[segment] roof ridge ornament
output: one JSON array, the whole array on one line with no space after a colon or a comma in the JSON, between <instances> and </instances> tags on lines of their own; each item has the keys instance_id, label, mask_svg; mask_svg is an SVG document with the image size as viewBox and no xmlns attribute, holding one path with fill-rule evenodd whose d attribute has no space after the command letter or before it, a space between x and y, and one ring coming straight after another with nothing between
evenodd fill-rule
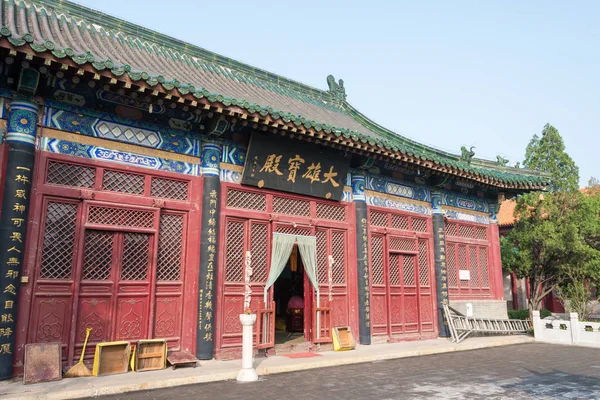
<instances>
[{"instance_id":1,"label":"roof ridge ornament","mask_svg":"<svg viewBox=\"0 0 600 400\"><path fill-rule=\"evenodd\" d=\"M505 158L500 155L497 155L496 157L497 161L500 166L507 166L509 159Z\"/></svg>"},{"instance_id":2,"label":"roof ridge ornament","mask_svg":"<svg viewBox=\"0 0 600 400\"><path fill-rule=\"evenodd\" d=\"M333 75L328 75L327 82L329 89L327 92L333 96L336 99L340 101L345 101L347 96L345 90L343 79L339 79L339 82L336 82Z\"/></svg>"},{"instance_id":3,"label":"roof ridge ornament","mask_svg":"<svg viewBox=\"0 0 600 400\"><path fill-rule=\"evenodd\" d=\"M473 150L476 146L471 146L469 150L464 146L462 146L461 149L461 155L460 160L468 164L470 164L473 157L474 157L475 153Z\"/></svg>"}]
</instances>

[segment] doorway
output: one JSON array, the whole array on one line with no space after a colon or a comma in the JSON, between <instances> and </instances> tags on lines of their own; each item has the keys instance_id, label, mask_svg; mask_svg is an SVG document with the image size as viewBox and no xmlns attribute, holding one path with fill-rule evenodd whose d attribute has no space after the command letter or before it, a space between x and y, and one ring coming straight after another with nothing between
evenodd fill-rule
<instances>
[{"instance_id":1,"label":"doorway","mask_svg":"<svg viewBox=\"0 0 600 400\"><path fill-rule=\"evenodd\" d=\"M301 259L298 255L298 246L294 245L291 255L280 275L274 284L273 295L276 307L275 332L275 345L283 344L292 345L301 343L305 341L305 320L308 316L306 314L306 302L308 299L305 293L305 279L304 266Z\"/></svg>"}]
</instances>

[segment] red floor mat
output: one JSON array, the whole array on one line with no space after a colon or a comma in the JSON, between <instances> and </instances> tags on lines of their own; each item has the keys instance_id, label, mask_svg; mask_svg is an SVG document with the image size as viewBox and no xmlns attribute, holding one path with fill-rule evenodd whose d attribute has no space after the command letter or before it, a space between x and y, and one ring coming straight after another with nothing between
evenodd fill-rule
<instances>
[{"instance_id":1,"label":"red floor mat","mask_svg":"<svg viewBox=\"0 0 600 400\"><path fill-rule=\"evenodd\" d=\"M314 353L308 352L300 352L302 353L298 353L280 354L283 356L290 358L305 358L321 356L322 355Z\"/></svg>"}]
</instances>

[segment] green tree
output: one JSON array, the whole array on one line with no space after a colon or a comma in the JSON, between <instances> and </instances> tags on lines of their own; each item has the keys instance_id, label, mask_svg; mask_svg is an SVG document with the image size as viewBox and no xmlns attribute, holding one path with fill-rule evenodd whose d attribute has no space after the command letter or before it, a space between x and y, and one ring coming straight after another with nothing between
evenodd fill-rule
<instances>
[{"instance_id":1,"label":"green tree","mask_svg":"<svg viewBox=\"0 0 600 400\"><path fill-rule=\"evenodd\" d=\"M587 188L600 188L600 180L597 178L593 176L589 179Z\"/></svg>"},{"instance_id":2,"label":"green tree","mask_svg":"<svg viewBox=\"0 0 600 400\"><path fill-rule=\"evenodd\" d=\"M501 243L501 251L505 268L515 272L519 278L529 277L530 292L529 307L530 312L541 308L543 298L549 293L562 285L579 284L583 278L597 282L600 275L600 250L590 242L590 238L600 234L600 202L577 191L540 194L539 192L530 193L519 197L515 209L516 225Z\"/></svg>"},{"instance_id":3,"label":"green tree","mask_svg":"<svg viewBox=\"0 0 600 400\"><path fill-rule=\"evenodd\" d=\"M578 190L579 169L571 158L565 151L565 146L562 138L557 129L547 123L542 131L542 136L535 135L527 146L524 163L526 168L542 171L550 174L550 182L547 190L552 192L564 190Z\"/></svg>"}]
</instances>

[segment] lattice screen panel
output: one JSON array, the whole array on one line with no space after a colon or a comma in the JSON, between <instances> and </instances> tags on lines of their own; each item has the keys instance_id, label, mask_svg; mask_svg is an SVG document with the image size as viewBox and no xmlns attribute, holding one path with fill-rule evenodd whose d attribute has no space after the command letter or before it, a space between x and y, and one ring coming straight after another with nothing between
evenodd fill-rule
<instances>
[{"instance_id":1,"label":"lattice screen panel","mask_svg":"<svg viewBox=\"0 0 600 400\"><path fill-rule=\"evenodd\" d=\"M334 263L332 269L332 280L334 284L343 284L346 282L345 275L345 268L346 246L346 236L345 232L337 231L332 231L331 235L332 249L332 254L334 259Z\"/></svg>"},{"instance_id":2,"label":"lattice screen panel","mask_svg":"<svg viewBox=\"0 0 600 400\"><path fill-rule=\"evenodd\" d=\"M383 236L375 235L371 235L371 253L372 275L372 284L379 285L384 284L384 271Z\"/></svg>"},{"instance_id":3,"label":"lattice screen panel","mask_svg":"<svg viewBox=\"0 0 600 400\"><path fill-rule=\"evenodd\" d=\"M475 238L475 229L473 226L469 225L459 225L459 236L467 238Z\"/></svg>"},{"instance_id":4,"label":"lattice screen panel","mask_svg":"<svg viewBox=\"0 0 600 400\"><path fill-rule=\"evenodd\" d=\"M90 223L115 226L127 226L145 228L152 228L154 225L154 212L150 211L138 210L122 208L117 208L93 205L89 207L88 218L88 222Z\"/></svg>"},{"instance_id":5,"label":"lattice screen panel","mask_svg":"<svg viewBox=\"0 0 600 400\"><path fill-rule=\"evenodd\" d=\"M412 230L420 232L427 232L427 220L423 218L420 218L412 217Z\"/></svg>"},{"instance_id":6,"label":"lattice screen panel","mask_svg":"<svg viewBox=\"0 0 600 400\"><path fill-rule=\"evenodd\" d=\"M475 247L469 246L469 255L470 275L470 279L471 287L478 288L480 287L480 272L478 262L477 248Z\"/></svg>"},{"instance_id":7,"label":"lattice screen panel","mask_svg":"<svg viewBox=\"0 0 600 400\"><path fill-rule=\"evenodd\" d=\"M244 274L244 239L245 223L240 221L234 221L232 220L227 222L226 238L226 265L225 269L227 282L243 282Z\"/></svg>"},{"instance_id":8,"label":"lattice screen panel","mask_svg":"<svg viewBox=\"0 0 600 400\"><path fill-rule=\"evenodd\" d=\"M457 224L453 223L447 223L445 226L445 232L446 236L457 236L458 233Z\"/></svg>"},{"instance_id":9,"label":"lattice screen panel","mask_svg":"<svg viewBox=\"0 0 600 400\"><path fill-rule=\"evenodd\" d=\"M327 273L328 269L327 239L327 230L317 230L315 234L316 238L317 263L318 277L318 282L321 284L326 284L328 281L328 277Z\"/></svg>"},{"instance_id":10,"label":"lattice screen panel","mask_svg":"<svg viewBox=\"0 0 600 400\"><path fill-rule=\"evenodd\" d=\"M392 214L391 217L392 224L391 224L393 228L403 230L408 230L409 228L409 219L407 216L395 214Z\"/></svg>"},{"instance_id":11,"label":"lattice screen panel","mask_svg":"<svg viewBox=\"0 0 600 400\"><path fill-rule=\"evenodd\" d=\"M458 280L456 260L456 245L454 244L447 243L446 250L447 268L448 286L453 288L458 287Z\"/></svg>"},{"instance_id":12,"label":"lattice screen panel","mask_svg":"<svg viewBox=\"0 0 600 400\"><path fill-rule=\"evenodd\" d=\"M48 202L47 206L41 265L40 278L45 279L67 279L70 277L73 263L73 251L75 240L77 209L77 204L54 202Z\"/></svg>"},{"instance_id":13,"label":"lattice screen panel","mask_svg":"<svg viewBox=\"0 0 600 400\"><path fill-rule=\"evenodd\" d=\"M176 214L161 214L160 219L159 239L157 265L157 281L179 281L181 278L182 252L183 242L183 229L184 215Z\"/></svg>"},{"instance_id":14,"label":"lattice screen panel","mask_svg":"<svg viewBox=\"0 0 600 400\"><path fill-rule=\"evenodd\" d=\"M429 270L427 246L427 241L419 241L419 254L418 258L419 266L419 281L421 286L429 286Z\"/></svg>"},{"instance_id":15,"label":"lattice screen panel","mask_svg":"<svg viewBox=\"0 0 600 400\"><path fill-rule=\"evenodd\" d=\"M396 237L389 237L389 249L392 251L405 251L416 252L417 250L416 245L416 241L413 239L402 238Z\"/></svg>"},{"instance_id":16,"label":"lattice screen panel","mask_svg":"<svg viewBox=\"0 0 600 400\"><path fill-rule=\"evenodd\" d=\"M151 235L144 233L125 233L124 236L123 257L121 269L121 280L125 280L142 281L147 279L149 266L149 255Z\"/></svg>"},{"instance_id":17,"label":"lattice screen panel","mask_svg":"<svg viewBox=\"0 0 600 400\"><path fill-rule=\"evenodd\" d=\"M388 214L386 213L381 212L377 211L370 211L370 225L384 227L388 225Z\"/></svg>"},{"instance_id":18,"label":"lattice screen panel","mask_svg":"<svg viewBox=\"0 0 600 400\"><path fill-rule=\"evenodd\" d=\"M295 215L301 216L310 217L310 202L308 201L284 197L274 196L273 199L273 212L282 214Z\"/></svg>"},{"instance_id":19,"label":"lattice screen panel","mask_svg":"<svg viewBox=\"0 0 600 400\"><path fill-rule=\"evenodd\" d=\"M487 240L487 228L485 227L476 227L475 230L475 238L481 240Z\"/></svg>"},{"instance_id":20,"label":"lattice screen panel","mask_svg":"<svg viewBox=\"0 0 600 400\"><path fill-rule=\"evenodd\" d=\"M409 255L402 255L403 265L403 270L404 286L416 286L415 271L415 256Z\"/></svg>"},{"instance_id":21,"label":"lattice screen panel","mask_svg":"<svg viewBox=\"0 0 600 400\"><path fill-rule=\"evenodd\" d=\"M295 235L310 236L312 233L310 228L306 227L297 227L295 228L291 225L280 225L276 227L276 232L279 233Z\"/></svg>"},{"instance_id":22,"label":"lattice screen panel","mask_svg":"<svg viewBox=\"0 0 600 400\"><path fill-rule=\"evenodd\" d=\"M110 170L105 170L103 175L102 190L124 193L143 195L144 193L144 183L145 177L142 175Z\"/></svg>"},{"instance_id":23,"label":"lattice screen panel","mask_svg":"<svg viewBox=\"0 0 600 400\"><path fill-rule=\"evenodd\" d=\"M251 278L251 282L266 283L267 277L267 244L269 240L268 235L268 226L265 224L253 223L251 226L251 232L250 249L252 257L251 262L253 272Z\"/></svg>"},{"instance_id":24,"label":"lattice screen panel","mask_svg":"<svg viewBox=\"0 0 600 400\"><path fill-rule=\"evenodd\" d=\"M390 254L389 259L389 284L396 286L400 285L400 260L401 256L398 254Z\"/></svg>"},{"instance_id":25,"label":"lattice screen panel","mask_svg":"<svg viewBox=\"0 0 600 400\"><path fill-rule=\"evenodd\" d=\"M485 288L489 287L489 274L488 267L487 248L483 247L479 247L479 253L481 273L482 280L481 282L481 286Z\"/></svg>"},{"instance_id":26,"label":"lattice screen panel","mask_svg":"<svg viewBox=\"0 0 600 400\"><path fill-rule=\"evenodd\" d=\"M84 262L82 280L106 280L110 278L111 274L112 258L114 237L114 233L106 231L87 230L85 238L84 258Z\"/></svg>"},{"instance_id":27,"label":"lattice screen panel","mask_svg":"<svg viewBox=\"0 0 600 400\"><path fill-rule=\"evenodd\" d=\"M54 161L50 161L48 165L46 183L68 186L86 188L94 188L95 176L96 171L95 168L83 166L79 165Z\"/></svg>"},{"instance_id":28,"label":"lattice screen panel","mask_svg":"<svg viewBox=\"0 0 600 400\"><path fill-rule=\"evenodd\" d=\"M184 181L162 178L153 177L151 183L151 191L150 196L155 197L179 200L187 200L188 196L188 182Z\"/></svg>"},{"instance_id":29,"label":"lattice screen panel","mask_svg":"<svg viewBox=\"0 0 600 400\"><path fill-rule=\"evenodd\" d=\"M458 248L458 264L459 270L468 270L467 257L467 250L466 246L459 245ZM469 281L465 280L459 280L460 282L460 287L468 287L469 285Z\"/></svg>"},{"instance_id":30,"label":"lattice screen panel","mask_svg":"<svg viewBox=\"0 0 600 400\"><path fill-rule=\"evenodd\" d=\"M260 211L266 211L266 195L258 193L239 190L233 189L229 189L227 196L227 207L233 208L248 209Z\"/></svg>"},{"instance_id":31,"label":"lattice screen panel","mask_svg":"<svg viewBox=\"0 0 600 400\"><path fill-rule=\"evenodd\" d=\"M325 203L321 203L317 202L316 205L316 214L317 218L329 220L340 221L346 221L346 206L342 206Z\"/></svg>"}]
</instances>

